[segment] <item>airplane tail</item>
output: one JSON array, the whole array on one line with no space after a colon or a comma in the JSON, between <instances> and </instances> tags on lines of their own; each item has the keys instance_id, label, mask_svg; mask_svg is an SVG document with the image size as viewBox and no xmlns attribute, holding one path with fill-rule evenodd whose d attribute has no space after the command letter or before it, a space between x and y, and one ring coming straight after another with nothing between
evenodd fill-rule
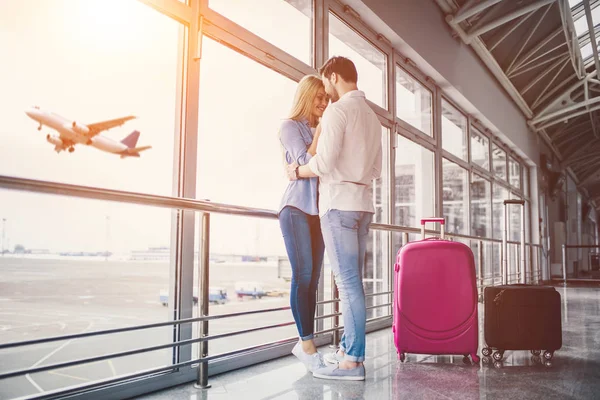
<instances>
[{"instance_id":1,"label":"airplane tail","mask_svg":"<svg viewBox=\"0 0 600 400\"><path fill-rule=\"evenodd\" d=\"M129 149L133 149L136 145L140 135L140 131L135 130L134 131L121 141L121 143L125 144Z\"/></svg>"},{"instance_id":2,"label":"airplane tail","mask_svg":"<svg viewBox=\"0 0 600 400\"><path fill-rule=\"evenodd\" d=\"M128 149L121 153L121 158L130 157L140 157L140 152L147 150L152 148L152 146L142 146L140 147L128 148Z\"/></svg>"}]
</instances>

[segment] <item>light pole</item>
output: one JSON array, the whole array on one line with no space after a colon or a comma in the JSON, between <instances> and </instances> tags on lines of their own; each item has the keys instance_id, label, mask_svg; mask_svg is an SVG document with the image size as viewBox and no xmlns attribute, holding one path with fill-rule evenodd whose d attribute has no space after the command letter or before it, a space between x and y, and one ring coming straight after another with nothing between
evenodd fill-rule
<instances>
[{"instance_id":1,"label":"light pole","mask_svg":"<svg viewBox=\"0 0 600 400\"><path fill-rule=\"evenodd\" d=\"M5 244L5 232L6 218L2 218L2 224L3 222L2 229L2 245L0 249L2 256L4 256Z\"/></svg>"}]
</instances>

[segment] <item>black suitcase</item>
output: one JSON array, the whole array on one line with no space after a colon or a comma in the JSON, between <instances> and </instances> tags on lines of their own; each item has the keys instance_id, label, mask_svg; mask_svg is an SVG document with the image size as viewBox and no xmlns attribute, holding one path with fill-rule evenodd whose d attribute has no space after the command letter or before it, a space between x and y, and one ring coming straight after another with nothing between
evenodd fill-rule
<instances>
[{"instance_id":1,"label":"black suitcase","mask_svg":"<svg viewBox=\"0 0 600 400\"><path fill-rule=\"evenodd\" d=\"M482 350L483 356L490 357L494 348L493 358L497 361L501 361L506 350L530 350L534 356L539 356L543 352L544 359L551 360L555 351L562 348L561 304L561 297L554 287L548 286L529 285L525 284L527 276L524 265L518 263L517 276L522 284L507 285L508 275L506 260L507 240L507 205L514 204L525 205L522 200L504 200L505 217L502 258L501 262L502 268L503 285L486 287L484 291L484 331L486 346ZM521 214L522 228L524 225L524 207ZM524 234L523 229L521 233L523 245Z\"/></svg>"},{"instance_id":2,"label":"black suitcase","mask_svg":"<svg viewBox=\"0 0 600 400\"><path fill-rule=\"evenodd\" d=\"M482 349L482 355L487 356L492 355L492 349L497 349L493 354L494 360L501 361L505 350L530 350L533 355L537 356L543 352L544 359L551 360L555 351L562 347L561 305L561 297L554 287L548 286L518 285L503 285L499 286L486 287L484 293L485 308L484 329L485 341L488 346Z\"/></svg>"}]
</instances>

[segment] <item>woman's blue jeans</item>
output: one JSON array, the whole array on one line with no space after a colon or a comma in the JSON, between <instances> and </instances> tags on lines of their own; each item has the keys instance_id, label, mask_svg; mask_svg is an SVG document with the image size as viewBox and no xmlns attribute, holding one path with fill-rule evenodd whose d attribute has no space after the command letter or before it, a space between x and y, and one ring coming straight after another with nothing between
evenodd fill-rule
<instances>
[{"instance_id":1,"label":"woman's blue jeans","mask_svg":"<svg viewBox=\"0 0 600 400\"><path fill-rule=\"evenodd\" d=\"M279 214L279 221L292 271L290 302L292 312L301 340L311 340L314 335L314 319L317 299L316 295L324 257L324 246L319 217L307 214L292 206L285 206Z\"/></svg>"}]
</instances>

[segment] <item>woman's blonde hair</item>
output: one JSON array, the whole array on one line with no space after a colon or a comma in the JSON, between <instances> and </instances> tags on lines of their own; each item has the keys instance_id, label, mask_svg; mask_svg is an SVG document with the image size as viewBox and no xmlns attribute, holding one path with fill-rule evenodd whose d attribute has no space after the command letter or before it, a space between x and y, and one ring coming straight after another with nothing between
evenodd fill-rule
<instances>
[{"instance_id":1,"label":"woman's blonde hair","mask_svg":"<svg viewBox=\"0 0 600 400\"><path fill-rule=\"evenodd\" d=\"M316 126L317 122L313 116L312 112L314 100L318 93L319 89L325 89L321 78L317 75L307 75L302 78L298 84L289 118L295 120L306 118L310 122L311 126Z\"/></svg>"}]
</instances>

